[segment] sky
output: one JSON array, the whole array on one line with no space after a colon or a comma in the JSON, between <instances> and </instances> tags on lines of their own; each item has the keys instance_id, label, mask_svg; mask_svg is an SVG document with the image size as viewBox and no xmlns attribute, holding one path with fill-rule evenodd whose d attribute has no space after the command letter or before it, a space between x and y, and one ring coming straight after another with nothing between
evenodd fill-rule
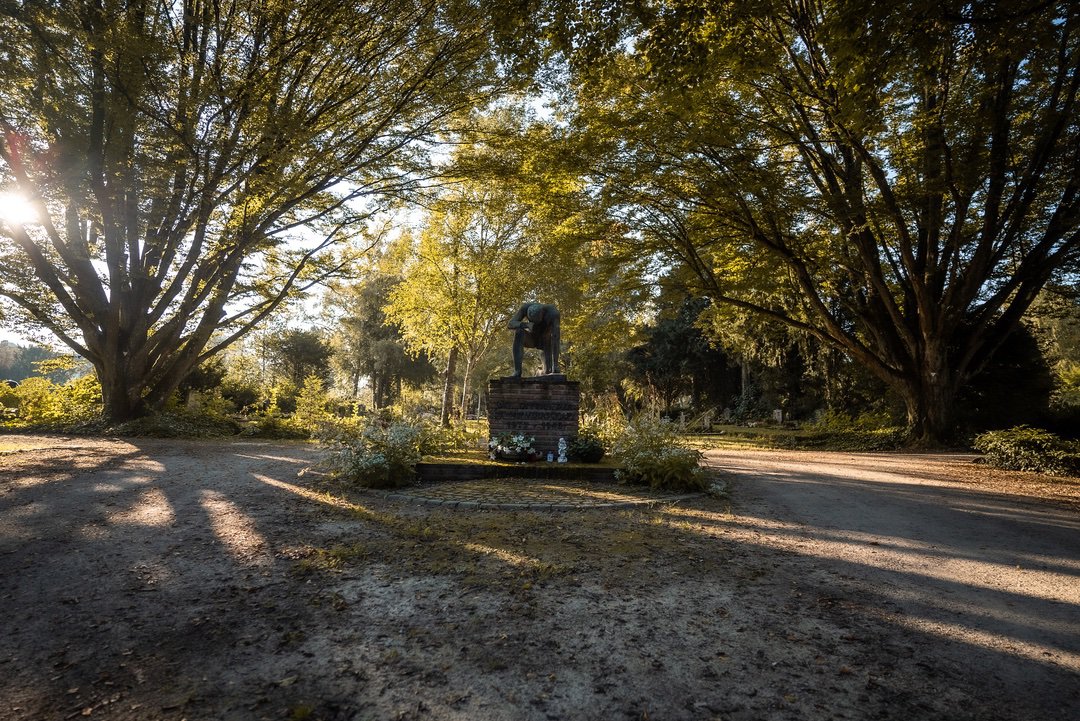
<instances>
[{"instance_id":1,"label":"sky","mask_svg":"<svg viewBox=\"0 0 1080 721\"><path fill-rule=\"evenodd\" d=\"M6 330L0 329L0 341L8 341L24 345L28 342L20 336Z\"/></svg>"}]
</instances>

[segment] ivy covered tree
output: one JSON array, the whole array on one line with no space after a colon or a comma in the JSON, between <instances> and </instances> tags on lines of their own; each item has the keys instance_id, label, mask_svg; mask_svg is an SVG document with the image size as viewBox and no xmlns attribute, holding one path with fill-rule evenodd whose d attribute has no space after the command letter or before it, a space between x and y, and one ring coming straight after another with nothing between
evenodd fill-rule
<instances>
[{"instance_id":1,"label":"ivy covered tree","mask_svg":"<svg viewBox=\"0 0 1080 721\"><path fill-rule=\"evenodd\" d=\"M640 252L656 252L694 272L702 293L719 302L787 324L841 351L886 382L904 401L912 440L931 444L947 439L954 428L956 396L1008 339L1046 282L1075 267L1080 250L1080 10L1075 3L911 0L878 4L844 0L764 0L760 2L669 0L611 4L600 29L588 11L569 24L569 53L578 58L578 121L589 148L605 155L594 167L621 219L636 232Z\"/></svg>"},{"instance_id":2,"label":"ivy covered tree","mask_svg":"<svg viewBox=\"0 0 1080 721\"><path fill-rule=\"evenodd\" d=\"M84 3L8 2L0 4L0 76L0 185L31 200L37 221L0 223L0 296L20 317L49 331L93 364L101 383L106 416L118 422L161 407L192 368L228 347L293 294L333 275L352 261L344 247L383 200L404 194L424 169L425 145L503 89L502 70L493 50L514 22L516 8L480 1L392 0L378 3L261 0L156 2L104 0Z\"/></svg>"}]
</instances>

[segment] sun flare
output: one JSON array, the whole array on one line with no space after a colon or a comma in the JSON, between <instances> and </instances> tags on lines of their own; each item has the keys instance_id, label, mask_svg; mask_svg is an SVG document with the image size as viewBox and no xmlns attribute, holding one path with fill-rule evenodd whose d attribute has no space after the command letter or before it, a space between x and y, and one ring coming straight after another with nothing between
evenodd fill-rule
<instances>
[{"instance_id":1,"label":"sun flare","mask_svg":"<svg viewBox=\"0 0 1080 721\"><path fill-rule=\"evenodd\" d=\"M21 194L16 192L1 192L0 197L0 220L12 226L30 224L38 221L38 214L31 201Z\"/></svg>"}]
</instances>

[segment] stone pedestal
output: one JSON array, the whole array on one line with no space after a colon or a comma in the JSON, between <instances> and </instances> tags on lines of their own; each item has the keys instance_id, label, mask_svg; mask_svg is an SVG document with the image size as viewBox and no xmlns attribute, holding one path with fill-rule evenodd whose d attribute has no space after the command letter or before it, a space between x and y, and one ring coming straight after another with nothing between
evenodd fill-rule
<instances>
[{"instance_id":1,"label":"stone pedestal","mask_svg":"<svg viewBox=\"0 0 1080 721\"><path fill-rule=\"evenodd\" d=\"M488 398L489 437L495 437L505 434L521 434L535 438L534 448L546 455L549 451L558 456L558 440L563 437L568 441L577 436L580 400L579 382L567 381L564 375L554 374L527 378L502 378L489 381Z\"/></svg>"}]
</instances>

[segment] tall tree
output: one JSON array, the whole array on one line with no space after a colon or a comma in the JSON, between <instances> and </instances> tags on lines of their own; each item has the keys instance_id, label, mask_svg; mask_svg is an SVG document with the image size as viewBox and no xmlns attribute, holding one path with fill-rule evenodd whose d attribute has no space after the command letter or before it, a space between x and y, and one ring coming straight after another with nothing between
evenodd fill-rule
<instances>
[{"instance_id":1,"label":"tall tree","mask_svg":"<svg viewBox=\"0 0 1080 721\"><path fill-rule=\"evenodd\" d=\"M336 285L326 299L327 310L332 315L335 331L331 337L332 361L336 369L345 377L354 396L359 393L361 379L366 378L371 391L374 409L381 408L394 402L400 395L403 382L418 384L433 379L435 371L425 352L415 356L409 353L398 327L387 321L384 308L389 302L390 291L402 279L389 273L373 270L371 275L359 283Z\"/></svg>"},{"instance_id":2,"label":"tall tree","mask_svg":"<svg viewBox=\"0 0 1080 721\"><path fill-rule=\"evenodd\" d=\"M652 258L636 249L628 253L620 242L628 228L608 215L588 175L589 165L580 160L589 153L559 119L565 100L550 97L547 117L504 107L477 124L482 131L457 156L454 170L478 183L499 188L515 197L519 205L527 210L530 234L525 253L530 257L534 298L556 304L562 313L563 367L574 380L582 382L587 404L606 392L620 393L627 366L624 353L638 342L636 329L647 320L648 300L655 288L642 278L654 273Z\"/></svg>"},{"instance_id":3,"label":"tall tree","mask_svg":"<svg viewBox=\"0 0 1080 721\"><path fill-rule=\"evenodd\" d=\"M886 382L905 400L912 439L932 444L950 436L956 392L978 373L1013 331L1042 287L1080 255L1080 6L1065 2L940 2L933 0L868 3L851 0L766 0L754 3L671 0L624 4L622 40L575 46L592 59L578 98L588 133L600 134L613 161L601 169L612 198L644 243L692 269L710 298L783 322L842 350Z\"/></svg>"},{"instance_id":4,"label":"tall tree","mask_svg":"<svg viewBox=\"0 0 1080 721\"><path fill-rule=\"evenodd\" d=\"M363 2L253 0L160 2L101 0L83 3L7 2L0 5L0 76L0 185L17 187L37 208L39 223L0 223L0 269L0 296L95 365L108 417L119 421L161 406L193 367L229 346L293 293L335 273L350 261L339 249L381 199L402 194L413 180L426 143L445 130L459 111L468 111L499 90L501 66L493 56L492 32L503 38L514 9L484 0L389 0Z\"/></svg>"},{"instance_id":5,"label":"tall tree","mask_svg":"<svg viewBox=\"0 0 1080 721\"><path fill-rule=\"evenodd\" d=\"M671 416L678 400L686 396L699 412L702 400L717 407L727 402L734 393L736 386L733 382L732 365L726 354L710 345L699 324L699 317L708 304L706 299L688 297L673 293L659 297L657 318L644 329L644 342L630 350L628 357L633 370L630 377L649 390L659 399L661 413Z\"/></svg>"},{"instance_id":6,"label":"tall tree","mask_svg":"<svg viewBox=\"0 0 1080 721\"><path fill-rule=\"evenodd\" d=\"M527 210L510 192L471 181L463 181L450 188L437 203L417 241L412 262L404 268L403 280L391 292L385 315L401 328L403 339L415 353L424 352L445 361L442 423L447 426L452 410L458 359L465 363L460 408L468 399L472 370L504 333L506 322L520 303L534 294L542 270L540 256L529 248L531 240Z\"/></svg>"},{"instance_id":7,"label":"tall tree","mask_svg":"<svg viewBox=\"0 0 1080 721\"><path fill-rule=\"evenodd\" d=\"M309 375L315 375L324 380L329 376L330 366L331 346L317 330L289 328L271 336L268 340L270 366L282 377L288 380L294 389L299 389Z\"/></svg>"}]
</instances>

